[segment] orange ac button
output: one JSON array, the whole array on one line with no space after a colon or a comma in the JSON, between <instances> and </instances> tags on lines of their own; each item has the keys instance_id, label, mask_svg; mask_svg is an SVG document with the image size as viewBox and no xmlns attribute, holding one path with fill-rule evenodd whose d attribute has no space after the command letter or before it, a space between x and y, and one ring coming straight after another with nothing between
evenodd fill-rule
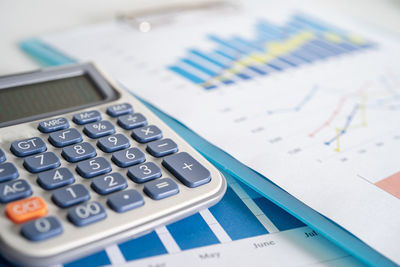
<instances>
[{"instance_id":1,"label":"orange ac button","mask_svg":"<svg viewBox=\"0 0 400 267\"><path fill-rule=\"evenodd\" d=\"M7 216L15 223L22 223L34 219L45 216L48 210L46 203L39 197L35 196L36 197L32 197L7 204L5 210Z\"/></svg>"}]
</instances>

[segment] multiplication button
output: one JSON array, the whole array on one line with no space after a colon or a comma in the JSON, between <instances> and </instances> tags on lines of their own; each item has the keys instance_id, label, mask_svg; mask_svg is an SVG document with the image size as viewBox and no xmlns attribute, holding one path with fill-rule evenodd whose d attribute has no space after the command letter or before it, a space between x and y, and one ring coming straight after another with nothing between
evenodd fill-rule
<instances>
[{"instance_id":1,"label":"multiplication button","mask_svg":"<svg viewBox=\"0 0 400 267\"><path fill-rule=\"evenodd\" d=\"M153 125L143 127L134 129L131 134L134 139L138 142L141 143L145 143L149 142L162 138L162 133L160 129L157 126Z\"/></svg>"}]
</instances>

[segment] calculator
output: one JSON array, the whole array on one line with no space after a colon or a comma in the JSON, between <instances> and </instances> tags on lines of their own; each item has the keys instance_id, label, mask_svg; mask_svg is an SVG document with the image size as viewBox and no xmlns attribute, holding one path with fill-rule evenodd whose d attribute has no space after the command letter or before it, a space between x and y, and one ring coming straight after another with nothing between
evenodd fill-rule
<instances>
[{"instance_id":1,"label":"calculator","mask_svg":"<svg viewBox=\"0 0 400 267\"><path fill-rule=\"evenodd\" d=\"M47 69L34 72L0 77L0 205L1 209L0 224L0 253L12 262L23 265L39 266L56 264L69 261L104 248L105 246L147 233L159 226L175 221L217 203L222 197L226 189L226 181L220 172L137 99L119 87L93 64L85 63Z\"/></svg>"}]
</instances>

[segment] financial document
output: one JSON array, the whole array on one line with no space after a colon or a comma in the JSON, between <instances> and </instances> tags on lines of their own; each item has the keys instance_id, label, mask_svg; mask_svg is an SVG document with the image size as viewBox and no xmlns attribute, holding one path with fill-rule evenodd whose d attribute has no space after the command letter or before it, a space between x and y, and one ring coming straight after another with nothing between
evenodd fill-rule
<instances>
[{"instance_id":1,"label":"financial document","mask_svg":"<svg viewBox=\"0 0 400 267\"><path fill-rule=\"evenodd\" d=\"M397 153L400 149L400 41L390 35L378 34L369 27L352 22L329 12L300 7L266 6L249 7L224 13L214 12L205 16L201 12L183 14L144 33L129 25L118 22L95 25L42 37L43 41L70 57L81 61L94 60L106 69L124 86L183 123L200 135L269 179L307 205L332 220L393 261L400 263L400 256L397 245L400 240L400 167Z\"/></svg>"}]
</instances>

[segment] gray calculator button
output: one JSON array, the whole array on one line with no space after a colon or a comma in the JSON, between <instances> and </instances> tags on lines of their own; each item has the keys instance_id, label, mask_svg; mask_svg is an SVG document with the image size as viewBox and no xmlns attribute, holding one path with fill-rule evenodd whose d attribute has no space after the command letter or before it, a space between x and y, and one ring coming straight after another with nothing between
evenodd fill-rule
<instances>
[{"instance_id":1,"label":"gray calculator button","mask_svg":"<svg viewBox=\"0 0 400 267\"><path fill-rule=\"evenodd\" d=\"M71 129L67 129L51 133L49 136L49 140L54 146L58 147L62 147L81 142L82 140L82 136L78 130L74 128L69 128Z\"/></svg>"},{"instance_id":2,"label":"gray calculator button","mask_svg":"<svg viewBox=\"0 0 400 267\"><path fill-rule=\"evenodd\" d=\"M162 173L160 167L158 167L155 163L151 162L147 162L142 164L131 167L128 170L128 177L133 181L137 183L141 183L145 182L161 177Z\"/></svg>"},{"instance_id":3,"label":"gray calculator button","mask_svg":"<svg viewBox=\"0 0 400 267\"><path fill-rule=\"evenodd\" d=\"M6 160L6 157L4 152L0 147L0 163Z\"/></svg>"},{"instance_id":4,"label":"gray calculator button","mask_svg":"<svg viewBox=\"0 0 400 267\"><path fill-rule=\"evenodd\" d=\"M92 123L86 125L83 130L85 134L92 138L98 138L115 133L115 128L110 121L108 121L102 120L104 121L100 121Z\"/></svg>"},{"instance_id":5,"label":"gray calculator button","mask_svg":"<svg viewBox=\"0 0 400 267\"><path fill-rule=\"evenodd\" d=\"M132 132L132 137L137 141L140 143L145 143L156 140L162 138L162 133L160 129L156 126L152 125L148 125L150 126L146 126L134 129Z\"/></svg>"},{"instance_id":6,"label":"gray calculator button","mask_svg":"<svg viewBox=\"0 0 400 267\"><path fill-rule=\"evenodd\" d=\"M110 164L105 158L101 157L96 157L98 158L91 159L78 163L76 169L79 174L83 177L85 178L89 178L93 177L107 173L111 171L111 166Z\"/></svg>"},{"instance_id":7,"label":"gray calculator button","mask_svg":"<svg viewBox=\"0 0 400 267\"><path fill-rule=\"evenodd\" d=\"M119 173L114 172L116 173L112 173L98 177L93 179L91 186L96 192L102 195L108 194L117 191L124 189L127 187L127 182L125 178Z\"/></svg>"},{"instance_id":8,"label":"gray calculator button","mask_svg":"<svg viewBox=\"0 0 400 267\"><path fill-rule=\"evenodd\" d=\"M53 170L43 172L38 175L37 182L41 187L47 190L49 190L57 188L74 183L75 179L73 173L67 168L61 168Z\"/></svg>"},{"instance_id":9,"label":"gray calculator button","mask_svg":"<svg viewBox=\"0 0 400 267\"><path fill-rule=\"evenodd\" d=\"M155 200L159 200L168 197L175 195L179 193L179 189L177 184L170 178L161 178L163 179L158 179L153 181L147 182L144 186L144 192L151 198Z\"/></svg>"},{"instance_id":10,"label":"gray calculator button","mask_svg":"<svg viewBox=\"0 0 400 267\"><path fill-rule=\"evenodd\" d=\"M108 153L127 148L130 146L129 139L122 134L118 133L119 134L116 134L100 138L97 143L97 146L103 151Z\"/></svg>"},{"instance_id":11,"label":"gray calculator button","mask_svg":"<svg viewBox=\"0 0 400 267\"><path fill-rule=\"evenodd\" d=\"M92 111L87 111L78 113L73 116L73 121L77 124L81 125L89 123L94 122L101 120L101 116L100 112L95 110L90 110Z\"/></svg>"},{"instance_id":12,"label":"gray calculator button","mask_svg":"<svg viewBox=\"0 0 400 267\"><path fill-rule=\"evenodd\" d=\"M24 180L19 179L0 184L0 202L2 203L6 203L23 198L25 198L31 195L32 191L30 185Z\"/></svg>"},{"instance_id":13,"label":"gray calculator button","mask_svg":"<svg viewBox=\"0 0 400 267\"><path fill-rule=\"evenodd\" d=\"M112 156L111 160L117 165L122 168L128 167L145 161L145 155L140 149L136 148L130 148L124 150L113 153Z\"/></svg>"},{"instance_id":14,"label":"gray calculator button","mask_svg":"<svg viewBox=\"0 0 400 267\"><path fill-rule=\"evenodd\" d=\"M67 119L63 117L59 117L61 118L57 118L43 121L39 123L39 127L38 127L41 132L46 133L52 132L68 128L69 127L69 123Z\"/></svg>"},{"instance_id":15,"label":"gray calculator button","mask_svg":"<svg viewBox=\"0 0 400 267\"><path fill-rule=\"evenodd\" d=\"M163 161L162 160L162 165L167 169L184 184L189 187L196 187L208 183L211 179L211 175L209 171L202 165L196 160L187 153L185 151L180 153L176 154L165 157Z\"/></svg>"},{"instance_id":16,"label":"gray calculator button","mask_svg":"<svg viewBox=\"0 0 400 267\"><path fill-rule=\"evenodd\" d=\"M68 210L68 214L67 216L70 221L75 225L80 227L88 225L104 219L107 217L106 211L102 204L99 204L101 203L95 201L91 201L91 202L84 203L75 207L73 207Z\"/></svg>"},{"instance_id":17,"label":"gray calculator button","mask_svg":"<svg viewBox=\"0 0 400 267\"><path fill-rule=\"evenodd\" d=\"M34 154L43 152L47 149L46 145L42 139L38 137L34 137L32 138L31 138L15 141L11 144L11 148L10 149L16 156L21 157L28 156Z\"/></svg>"},{"instance_id":18,"label":"gray calculator button","mask_svg":"<svg viewBox=\"0 0 400 267\"><path fill-rule=\"evenodd\" d=\"M91 158L96 156L97 155L96 150L91 144L87 142L82 142L84 143L81 143L69 146L62 149L62 153L61 154L67 161L72 162L76 162Z\"/></svg>"},{"instance_id":19,"label":"gray calculator button","mask_svg":"<svg viewBox=\"0 0 400 267\"><path fill-rule=\"evenodd\" d=\"M113 117L115 117L133 112L133 110L132 106L128 103L123 103L121 104L116 104L111 106L107 108L107 114Z\"/></svg>"},{"instance_id":20,"label":"gray calculator button","mask_svg":"<svg viewBox=\"0 0 400 267\"><path fill-rule=\"evenodd\" d=\"M120 213L125 212L144 205L144 198L137 190L131 189L116 193L112 195L108 198L107 203L111 209L115 211Z\"/></svg>"},{"instance_id":21,"label":"gray calculator button","mask_svg":"<svg viewBox=\"0 0 400 267\"><path fill-rule=\"evenodd\" d=\"M40 172L59 167L60 165L60 161L56 154L52 152L47 152L40 154L31 156L24 159L24 163L23 164L26 169L31 172L34 173Z\"/></svg>"},{"instance_id":22,"label":"gray calculator button","mask_svg":"<svg viewBox=\"0 0 400 267\"><path fill-rule=\"evenodd\" d=\"M63 233L63 229L61 223L56 217L52 216L41 218L25 223L21 228L21 234L29 240L34 241L40 241L48 239L59 235Z\"/></svg>"},{"instance_id":23,"label":"gray calculator button","mask_svg":"<svg viewBox=\"0 0 400 267\"><path fill-rule=\"evenodd\" d=\"M11 162L8 162L0 164L0 182L8 181L9 180L16 179L19 175L18 171L14 164L10 163Z\"/></svg>"},{"instance_id":24,"label":"gray calculator button","mask_svg":"<svg viewBox=\"0 0 400 267\"><path fill-rule=\"evenodd\" d=\"M162 157L171 154L175 153L178 151L178 147L176 143L172 140L168 138L166 139L165 139L154 141L148 144L146 149L149 153L155 157Z\"/></svg>"},{"instance_id":25,"label":"gray calculator button","mask_svg":"<svg viewBox=\"0 0 400 267\"><path fill-rule=\"evenodd\" d=\"M52 200L59 206L63 208L69 207L76 204L86 201L90 199L90 194L88 190L81 184L75 184L70 186L58 189L54 192L52 196Z\"/></svg>"},{"instance_id":26,"label":"gray calculator button","mask_svg":"<svg viewBox=\"0 0 400 267\"><path fill-rule=\"evenodd\" d=\"M123 128L127 130L128 130L140 127L147 125L147 119L140 113L136 113L132 114L125 115L118 117L117 123Z\"/></svg>"}]
</instances>

